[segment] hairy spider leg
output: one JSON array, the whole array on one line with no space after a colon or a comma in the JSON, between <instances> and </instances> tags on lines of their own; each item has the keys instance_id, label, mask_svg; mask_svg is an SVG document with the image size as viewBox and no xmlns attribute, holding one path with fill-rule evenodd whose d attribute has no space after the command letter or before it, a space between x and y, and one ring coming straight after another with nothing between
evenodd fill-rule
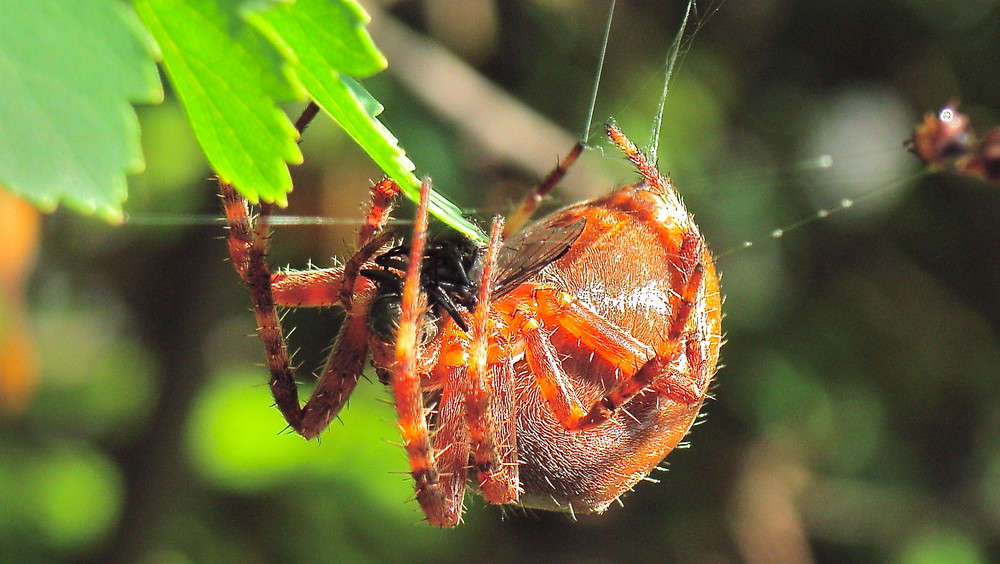
<instances>
[{"instance_id":1,"label":"hairy spider leg","mask_svg":"<svg viewBox=\"0 0 1000 564\"><path fill-rule=\"evenodd\" d=\"M465 413L466 366L452 367L435 376L440 376L443 381L442 393L437 410L436 427L433 438L433 444L436 465L440 468L438 488L441 497L435 499L430 495L425 495L425 500L420 503L429 523L441 527L450 527L459 525L464 508L464 499L467 481L470 449Z\"/></svg>"},{"instance_id":2,"label":"hairy spider leg","mask_svg":"<svg viewBox=\"0 0 1000 564\"><path fill-rule=\"evenodd\" d=\"M599 424L611 417L615 411L651 385L672 400L688 405L694 405L702 400L709 377L705 372L700 347L688 346L688 341L699 342L700 336L687 334L686 330L703 285L705 261L711 260L693 221L688 215L686 225L679 226L683 229L681 243L673 262L674 287L680 289L671 298L671 319L666 338L658 348L654 357L649 359L640 370L622 379L599 401L595 403L580 425L584 428ZM609 137L635 166L644 178L646 189L679 202L679 197L671 184L622 132L615 124L609 123L606 128ZM688 355L685 359L690 375L672 373L670 366L682 355ZM661 221L654 223L662 228Z\"/></svg>"},{"instance_id":3,"label":"hairy spider leg","mask_svg":"<svg viewBox=\"0 0 1000 564\"><path fill-rule=\"evenodd\" d=\"M676 249L671 266L672 287L679 288L670 299L671 316L663 344L655 351L563 290L543 285L525 285L516 292L521 296L510 316L525 340L525 358L544 398L549 404L555 416L567 429L580 430L598 426L649 386L671 399L689 406L701 401L709 377L698 337L686 334L692 311L703 285L705 261L711 260L692 221L680 226L671 223L664 226L656 205L637 196L640 191L648 191L665 198L679 200L672 186L625 136L617 127L612 124L608 126L608 134L644 177L644 183L625 189L599 201L601 205L647 219L646 224L658 226L664 246ZM551 331L546 326L560 329L576 338L580 344L615 366L618 381L603 397L588 408L584 407L577 396L550 340ZM669 367L683 355L690 374L676 374ZM683 228L680 244L675 241L670 229Z\"/></svg>"},{"instance_id":4,"label":"hairy spider leg","mask_svg":"<svg viewBox=\"0 0 1000 564\"><path fill-rule=\"evenodd\" d=\"M569 169L576 161L586 146L583 141L578 141L568 154L557 165L536 188L526 195L520 206L508 216L503 236L507 238L521 230L531 217L544 198L563 178Z\"/></svg>"},{"instance_id":5,"label":"hairy spider leg","mask_svg":"<svg viewBox=\"0 0 1000 564\"><path fill-rule=\"evenodd\" d=\"M290 426L298 431L302 423L302 414L298 404L298 396L287 348L282 332L271 289L271 273L267 264L263 244L267 237L256 229L249 213L249 205L245 198L238 194L233 186L219 179L219 184L224 210L229 226L229 251L234 267L249 290L258 333L264 345L270 375L270 387L277 406Z\"/></svg>"},{"instance_id":6,"label":"hairy spider leg","mask_svg":"<svg viewBox=\"0 0 1000 564\"><path fill-rule=\"evenodd\" d=\"M478 484L487 501L494 504L512 503L518 499L518 473L516 457L516 430L514 426L514 376L509 351L504 351L492 364L489 357L492 331L490 322L492 283L499 249L502 242L503 218L498 216L493 220L490 242L485 255L476 308L473 313L466 388L466 418L474 466L477 472Z\"/></svg>"},{"instance_id":7,"label":"hairy spider leg","mask_svg":"<svg viewBox=\"0 0 1000 564\"><path fill-rule=\"evenodd\" d=\"M392 179L385 177L371 187L371 205L364 224L359 232L358 243L358 248L365 247L375 235L384 231L385 226L391 218L393 203L401 191L399 185Z\"/></svg>"},{"instance_id":8,"label":"hairy spider leg","mask_svg":"<svg viewBox=\"0 0 1000 564\"><path fill-rule=\"evenodd\" d=\"M489 246L485 252L476 305L471 317L469 332L454 332L447 335L429 384L442 387L433 438L433 445L439 481L437 488L440 498L427 494L427 504L421 504L430 523L443 527L454 526L460 523L470 457L473 462L480 491L489 503L500 504L516 502L520 493L516 444L513 355L497 326L498 318L492 311L492 281L502 240L503 222L498 216L493 222Z\"/></svg>"},{"instance_id":9,"label":"hairy spider leg","mask_svg":"<svg viewBox=\"0 0 1000 564\"><path fill-rule=\"evenodd\" d=\"M251 218L247 201L230 185L220 180L219 185L229 226L229 250L235 268L248 287L260 337L264 345L270 376L269 385L276 405L291 428L308 439L318 436L339 412L353 391L362 372L368 349L365 315L370 297L371 284L365 279L360 285L355 283L357 272L386 241L387 234L372 236L388 219L388 202L374 190L369 222L375 228L363 231L362 236L369 239L343 268L290 271L272 274L266 261L267 215L271 206L264 205L256 222ZM300 406L297 387L276 305L321 307L341 305L344 286L350 286L354 300L348 300L347 315L329 358L310 397L304 406Z\"/></svg>"},{"instance_id":10,"label":"hairy spider leg","mask_svg":"<svg viewBox=\"0 0 1000 564\"><path fill-rule=\"evenodd\" d=\"M648 387L652 386L670 399L686 405L694 405L702 400L709 376L704 369L704 363L701 359L701 346L688 346L689 341L697 344L699 337L684 334L703 282L704 264L700 259L701 251L700 240L686 234L681 253L686 247L695 249L698 254L682 255L682 258L692 261L694 266L680 271L686 279L671 304L671 322L665 339L653 358L649 359L638 372L619 381L602 399L595 403L581 423L580 428L588 428L604 422L622 407ZM673 373L669 367L683 354L688 355L686 361L690 375Z\"/></svg>"},{"instance_id":11,"label":"hairy spider leg","mask_svg":"<svg viewBox=\"0 0 1000 564\"><path fill-rule=\"evenodd\" d=\"M427 307L426 298L421 291L420 281L422 260L426 244L428 223L427 211L430 188L430 181L426 179L421 183L420 196L409 253L409 260L404 278L399 326L396 336L394 363L390 368L391 381L399 423L399 428L415 484L416 498L431 525L448 526L443 515L447 500L445 489L442 485L428 425L418 364L419 343L417 337L420 323Z\"/></svg>"},{"instance_id":12,"label":"hairy spider leg","mask_svg":"<svg viewBox=\"0 0 1000 564\"><path fill-rule=\"evenodd\" d=\"M513 315L525 340L525 359L533 374L542 396L550 406L557 419L568 429L577 430L592 426L583 422L588 412L579 400L555 348L550 341L552 329L559 328L576 338L581 345L616 366L620 375L634 374L655 353L653 349L563 291L545 286L525 287L526 297L517 308Z\"/></svg>"}]
</instances>

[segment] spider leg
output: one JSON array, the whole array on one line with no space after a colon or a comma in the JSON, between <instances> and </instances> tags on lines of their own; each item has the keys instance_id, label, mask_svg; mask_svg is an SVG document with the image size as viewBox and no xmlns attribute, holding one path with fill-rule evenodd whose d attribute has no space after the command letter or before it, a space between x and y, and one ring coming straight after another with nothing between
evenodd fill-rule
<instances>
[{"instance_id":1,"label":"spider leg","mask_svg":"<svg viewBox=\"0 0 1000 564\"><path fill-rule=\"evenodd\" d=\"M276 305L283 307L330 307L339 306L348 311L351 307L351 301L356 292L355 287L357 276L373 255L391 239L392 233L383 231L371 238L361 248L344 266L338 267L303 270L283 270L271 274L271 283L273 298Z\"/></svg>"},{"instance_id":2,"label":"spider leg","mask_svg":"<svg viewBox=\"0 0 1000 564\"><path fill-rule=\"evenodd\" d=\"M689 405L696 403L702 399L707 378L699 340L685 332L701 287L704 271L703 250L697 233L686 233L680 246L679 255L673 263L681 290L671 298L671 319L662 343L656 350L633 337L627 332L564 292L546 287L535 287L523 291L534 300L522 300L512 317L525 341L525 357L543 395L557 419L568 429L586 429L602 423L646 388L652 387L672 400ZM593 351L616 367L617 383L598 401L587 409L578 398L568 376L563 369L556 350L543 326L543 322L554 325L579 341L582 346ZM690 374L679 374L669 367L684 354Z\"/></svg>"},{"instance_id":3,"label":"spider leg","mask_svg":"<svg viewBox=\"0 0 1000 564\"><path fill-rule=\"evenodd\" d=\"M609 122L606 126L606 131L610 139L625 155L627 159L631 161L653 190L663 193L675 194L671 184L663 178L654 164L628 139L617 125Z\"/></svg>"},{"instance_id":4,"label":"spider leg","mask_svg":"<svg viewBox=\"0 0 1000 564\"><path fill-rule=\"evenodd\" d=\"M649 345L637 339L566 292L544 286L531 289L534 300L521 306L521 313L529 320L543 320L548 324L554 324L579 340L582 345L594 351L621 371L634 374L655 352Z\"/></svg>"},{"instance_id":5,"label":"spider leg","mask_svg":"<svg viewBox=\"0 0 1000 564\"><path fill-rule=\"evenodd\" d=\"M576 429L586 413L566 374L559 359L558 353L550 340L550 335L545 332L541 325L531 319L524 327L522 333L525 340L525 357L532 374L534 374L542 396L546 400L557 419L568 429Z\"/></svg>"},{"instance_id":6,"label":"spider leg","mask_svg":"<svg viewBox=\"0 0 1000 564\"><path fill-rule=\"evenodd\" d=\"M580 140L570 151L535 189L526 196L519 207L513 212L508 217L504 231L504 239L517 232L525 225L544 198L563 178L572 164L577 160L585 147L584 142Z\"/></svg>"},{"instance_id":7,"label":"spider leg","mask_svg":"<svg viewBox=\"0 0 1000 564\"><path fill-rule=\"evenodd\" d=\"M271 280L272 293L275 304L282 307L326 307L339 306L342 283L344 276L344 267L339 267L303 270L284 270L272 273Z\"/></svg>"},{"instance_id":8,"label":"spider leg","mask_svg":"<svg viewBox=\"0 0 1000 564\"><path fill-rule=\"evenodd\" d=\"M480 487L486 500L494 504L510 503L518 499L518 478L513 411L514 384L512 366L505 360L490 365L489 360L489 316L491 300L491 285L503 228L503 219L498 217L494 219L489 246L486 251L476 307L473 314L467 374L465 409L472 454Z\"/></svg>"},{"instance_id":9,"label":"spider leg","mask_svg":"<svg viewBox=\"0 0 1000 564\"><path fill-rule=\"evenodd\" d=\"M394 200L401 190L398 184L392 179L385 177L371 187L372 201L369 212L359 234L358 244L359 248L364 247L378 233L382 232L390 218Z\"/></svg>"},{"instance_id":10,"label":"spider leg","mask_svg":"<svg viewBox=\"0 0 1000 564\"><path fill-rule=\"evenodd\" d=\"M404 278L399 326L396 337L395 362L390 368L391 380L401 434L415 484L416 497L429 522L439 526L455 525L448 518L446 492L442 486L427 422L421 385L421 376L418 372L418 326L426 306L426 298L420 291L420 270L427 237L427 209L430 186L428 180L423 180L410 250L409 262Z\"/></svg>"},{"instance_id":11,"label":"spider leg","mask_svg":"<svg viewBox=\"0 0 1000 564\"><path fill-rule=\"evenodd\" d=\"M298 432L301 428L302 418L294 376L290 363L287 346L283 336L271 289L271 273L266 261L264 247L266 236L256 228L250 217L248 203L231 185L220 180L219 185L223 200L223 206L229 225L229 251L234 266L249 290L259 335L264 345L271 378L269 383L276 405L290 426Z\"/></svg>"},{"instance_id":12,"label":"spider leg","mask_svg":"<svg viewBox=\"0 0 1000 564\"><path fill-rule=\"evenodd\" d=\"M363 299L356 299L339 333L330 356L310 397L306 403L299 411L301 415L299 426L293 428L307 440L319 435L339 413L351 395L363 371L368 352L368 330L365 315L368 305L368 295ZM287 392L286 387L295 388L296 382L276 381L272 379L271 388L277 403L279 395ZM294 406L298 408L297 398Z\"/></svg>"},{"instance_id":13,"label":"spider leg","mask_svg":"<svg viewBox=\"0 0 1000 564\"><path fill-rule=\"evenodd\" d=\"M637 372L619 381L602 399L595 403L580 424L582 428L598 425L612 416L617 409L624 405L648 387L652 386L672 400L688 405L695 405L703 399L708 376L705 372L699 339L685 333L702 284L705 267L702 257L703 251L700 238L695 234L687 233L681 247L681 261L690 265L684 272L684 281L671 306L671 318L666 337L658 348L654 357L650 358ZM678 374L669 367L683 355L686 359L689 374Z\"/></svg>"},{"instance_id":14,"label":"spider leg","mask_svg":"<svg viewBox=\"0 0 1000 564\"><path fill-rule=\"evenodd\" d=\"M439 467L440 507L436 508L433 514L427 513L428 520L434 525L448 527L458 525L462 516L470 455L470 447L465 418L465 367L458 367L450 371L445 378L441 397L437 410L436 428L433 438L435 461Z\"/></svg>"},{"instance_id":15,"label":"spider leg","mask_svg":"<svg viewBox=\"0 0 1000 564\"><path fill-rule=\"evenodd\" d=\"M367 353L367 328L364 320L371 284L366 279L360 287L355 282L357 272L388 239L388 234L368 235L368 240L343 268L294 271L272 274L266 261L267 221L270 205L263 205L256 222L251 218L247 201L229 184L220 181L219 185L229 226L229 251L235 268L248 288L260 337L264 345L270 376L269 386L276 405L291 428L308 439L316 437L339 412L351 394L362 372ZM300 408L297 385L276 309L277 305L323 307L343 303L344 288L349 286L352 298L360 295L363 299L348 300L347 315L330 357L309 400ZM383 225L389 213L386 206L375 193L369 218L376 217L375 227Z\"/></svg>"},{"instance_id":16,"label":"spider leg","mask_svg":"<svg viewBox=\"0 0 1000 564\"><path fill-rule=\"evenodd\" d=\"M551 334L544 327L543 320L561 329L578 341L581 346L592 351L616 367L616 373L620 379L616 387L639 371L656 354L654 350L619 327L564 293L548 288L536 288L532 292L537 301L520 305L514 315L525 342L525 358L535 378L542 396L546 400L555 416L565 428L572 430L588 428L596 424L584 420L590 411L584 408L563 368L557 351L550 340Z\"/></svg>"}]
</instances>

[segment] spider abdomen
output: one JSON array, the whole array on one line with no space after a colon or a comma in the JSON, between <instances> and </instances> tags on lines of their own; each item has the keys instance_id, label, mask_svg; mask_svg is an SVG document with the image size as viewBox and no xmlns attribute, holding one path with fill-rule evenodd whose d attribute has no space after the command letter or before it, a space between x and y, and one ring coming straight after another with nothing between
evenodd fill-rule
<instances>
[{"instance_id":1,"label":"spider abdomen","mask_svg":"<svg viewBox=\"0 0 1000 564\"><path fill-rule=\"evenodd\" d=\"M697 391L697 401L677 401L649 386L603 423L589 428L569 429L561 423L543 394L528 362L523 358L515 364L517 446L521 487L520 505L545 509L599 512L650 473L687 433L698 414L717 361L721 337L721 298L713 264L706 246L699 244L697 259L706 269L682 336L690 352L678 356L666 368L674 377L691 380ZM680 203L639 186L620 190L610 196L561 210L536 225L542 237L547 226L586 218L587 226L568 252L494 306L507 310L541 286L554 286L652 350L661 351L671 347L669 330L686 268L679 262L686 239L700 236ZM616 371L629 369L617 367L552 320L544 320L566 376L583 407L599 402L617 382Z\"/></svg>"}]
</instances>

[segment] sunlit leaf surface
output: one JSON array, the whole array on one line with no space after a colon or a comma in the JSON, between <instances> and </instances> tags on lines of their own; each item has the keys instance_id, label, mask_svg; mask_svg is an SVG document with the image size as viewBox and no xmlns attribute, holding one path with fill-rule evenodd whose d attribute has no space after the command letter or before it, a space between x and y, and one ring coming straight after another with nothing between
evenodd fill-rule
<instances>
[{"instance_id":1,"label":"sunlit leaf surface","mask_svg":"<svg viewBox=\"0 0 1000 564\"><path fill-rule=\"evenodd\" d=\"M122 216L121 204L126 196L126 174L140 171L144 167L139 142L139 124L130 103L155 103L163 97L153 59L154 45L128 6L118 0L97 0L89 2L66 2L59 0L9 0L0 5L0 86L0 186L21 195L44 210L52 210L61 202L76 210L118 222Z\"/></svg>"}]
</instances>

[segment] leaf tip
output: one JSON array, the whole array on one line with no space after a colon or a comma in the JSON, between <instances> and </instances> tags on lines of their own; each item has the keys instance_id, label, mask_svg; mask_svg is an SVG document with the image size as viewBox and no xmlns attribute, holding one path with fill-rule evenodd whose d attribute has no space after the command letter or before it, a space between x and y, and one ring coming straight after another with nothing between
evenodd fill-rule
<instances>
[{"instance_id":1,"label":"leaf tip","mask_svg":"<svg viewBox=\"0 0 1000 564\"><path fill-rule=\"evenodd\" d=\"M123 225L125 217L123 209L119 206L107 206L96 209L94 215L104 221L115 226Z\"/></svg>"}]
</instances>

